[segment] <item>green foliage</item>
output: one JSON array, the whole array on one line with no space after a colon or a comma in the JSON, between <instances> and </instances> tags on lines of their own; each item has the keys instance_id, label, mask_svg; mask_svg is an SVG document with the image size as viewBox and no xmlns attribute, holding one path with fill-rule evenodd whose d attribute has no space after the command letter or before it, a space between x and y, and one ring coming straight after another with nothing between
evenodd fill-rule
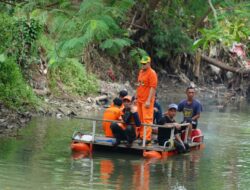
<instances>
[{"instance_id":1,"label":"green foliage","mask_svg":"<svg viewBox=\"0 0 250 190\"><path fill-rule=\"evenodd\" d=\"M55 50L55 43L53 39L52 39L47 35L43 35L45 34L41 35L38 41L39 46L43 47L46 51L46 55L49 61L49 64L52 64L58 60L58 57Z\"/></svg>"},{"instance_id":2,"label":"green foliage","mask_svg":"<svg viewBox=\"0 0 250 190\"><path fill-rule=\"evenodd\" d=\"M175 27L171 28L165 28L165 30L162 30L153 37L153 41L155 45L156 56L159 58L168 58L176 55L183 52L187 52L190 53L191 51L192 42L190 38L183 32L182 32L180 27Z\"/></svg>"},{"instance_id":3,"label":"green foliage","mask_svg":"<svg viewBox=\"0 0 250 190\"><path fill-rule=\"evenodd\" d=\"M17 38L17 43L24 43L31 44L38 39L38 37L41 31L41 25L36 20L32 19L29 20L25 19L19 19L21 20L17 20L15 24L16 27L15 27L18 32L18 36L14 36Z\"/></svg>"},{"instance_id":4,"label":"green foliage","mask_svg":"<svg viewBox=\"0 0 250 190\"><path fill-rule=\"evenodd\" d=\"M38 21L34 19L19 19L14 23L14 27L13 44L15 48L14 49L14 54L17 58L18 63L23 67L27 67L27 65L31 63L31 59L30 59L32 55L36 55L38 46L36 42L39 37L42 28Z\"/></svg>"},{"instance_id":5,"label":"green foliage","mask_svg":"<svg viewBox=\"0 0 250 190\"><path fill-rule=\"evenodd\" d=\"M213 26L214 27L200 29L200 31L201 37L194 42L193 46L194 50L200 47L204 50L208 49L211 46L213 46L219 43L226 47L230 46L235 42L247 43L248 39L248 36L250 36L250 32L249 27L250 27L250 23L249 19L245 19L250 17L250 13L249 11L250 7L250 3L245 3L244 6L240 4L236 4L232 2L229 2L221 4L221 6L225 6L225 10L218 10L218 20L217 25ZM230 11L227 11L228 6L230 6ZM210 18L211 23L213 23L213 18Z\"/></svg>"},{"instance_id":6,"label":"green foliage","mask_svg":"<svg viewBox=\"0 0 250 190\"><path fill-rule=\"evenodd\" d=\"M29 107L33 107L37 105L38 98L35 95L32 90L26 83L24 80L20 69L13 59L7 58L9 59L2 59L3 62L0 62L0 101L1 101L7 106L11 108L15 108L24 109Z\"/></svg>"},{"instance_id":7,"label":"green foliage","mask_svg":"<svg viewBox=\"0 0 250 190\"><path fill-rule=\"evenodd\" d=\"M107 50L108 53L112 55L113 54L117 54L125 47L127 47L131 45L132 42L133 41L127 38L122 38L124 39L119 38L113 39L108 39L104 41L100 44L100 48L103 50Z\"/></svg>"},{"instance_id":8,"label":"green foliage","mask_svg":"<svg viewBox=\"0 0 250 190\"><path fill-rule=\"evenodd\" d=\"M135 48L131 50L129 54L130 56L130 61L131 59L130 63L134 62L140 66L141 65L140 62L141 58L145 56L148 56L148 53L144 50L140 48Z\"/></svg>"},{"instance_id":9,"label":"green foliage","mask_svg":"<svg viewBox=\"0 0 250 190\"><path fill-rule=\"evenodd\" d=\"M67 59L65 60L60 61L62 62L57 62L51 65L50 65L49 69L50 77L50 86L54 92L54 93L67 92L73 95L85 95L89 93L93 93L97 92L98 88L97 81L94 75L87 73L84 66L75 59Z\"/></svg>"},{"instance_id":10,"label":"green foliage","mask_svg":"<svg viewBox=\"0 0 250 190\"><path fill-rule=\"evenodd\" d=\"M10 47L12 47L13 30L14 26L14 22L13 18L12 18L6 14L0 14L0 46L0 53L6 52Z\"/></svg>"},{"instance_id":11,"label":"green foliage","mask_svg":"<svg viewBox=\"0 0 250 190\"><path fill-rule=\"evenodd\" d=\"M210 29L201 29L200 32L202 37L194 42L193 47L195 49L201 46L203 50L207 49L211 46L213 46L219 43L221 43L225 46L230 46L235 42L243 42L243 43L247 41L250 34L249 27L244 24L246 23L241 20L239 20L235 22L220 22L218 26Z\"/></svg>"},{"instance_id":12,"label":"green foliage","mask_svg":"<svg viewBox=\"0 0 250 190\"><path fill-rule=\"evenodd\" d=\"M186 27L188 26L187 22L183 23L186 17L183 7L180 9L176 8L181 5L181 1L174 1L171 6L163 3L163 6L156 11L152 13L151 21L152 23L152 27L151 34L153 46L155 54L158 58L169 58L183 52L191 52L192 42L186 31Z\"/></svg>"},{"instance_id":13,"label":"green foliage","mask_svg":"<svg viewBox=\"0 0 250 190\"><path fill-rule=\"evenodd\" d=\"M125 12L132 6L133 1L126 0L122 0L118 3L111 3L109 4L102 0L86 0L81 3L80 8L76 15L74 17L70 17L67 21L63 23L62 27L60 29L60 37L61 42L59 44L60 56L71 55L69 56L81 54L84 48L91 44L101 45L100 46L103 50L107 50L107 52L113 54L117 54L125 47L130 45L132 41L126 37L126 31L120 27L118 22L121 22ZM123 5L120 9L119 5Z\"/></svg>"},{"instance_id":14,"label":"green foliage","mask_svg":"<svg viewBox=\"0 0 250 190\"><path fill-rule=\"evenodd\" d=\"M9 16L6 14L0 14L0 42L1 40L0 49L0 53L3 52L16 58L17 62L23 67L25 67L32 61L31 57L36 55L37 51L37 46L36 42L41 32L41 25L36 20L32 19L27 20L27 19L22 18L18 19L14 17Z\"/></svg>"},{"instance_id":15,"label":"green foliage","mask_svg":"<svg viewBox=\"0 0 250 190\"><path fill-rule=\"evenodd\" d=\"M0 63L5 61L6 59L5 55L4 54L0 54Z\"/></svg>"}]
</instances>

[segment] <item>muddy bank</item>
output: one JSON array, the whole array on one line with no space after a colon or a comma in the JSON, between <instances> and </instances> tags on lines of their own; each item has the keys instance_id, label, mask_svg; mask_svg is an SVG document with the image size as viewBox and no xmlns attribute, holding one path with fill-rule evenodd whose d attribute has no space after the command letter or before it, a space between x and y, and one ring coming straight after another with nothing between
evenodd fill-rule
<instances>
[{"instance_id":1,"label":"muddy bank","mask_svg":"<svg viewBox=\"0 0 250 190\"><path fill-rule=\"evenodd\" d=\"M27 123L31 120L32 116L30 112L19 112L8 109L2 104L0 102L0 137L7 136L16 136L19 128L26 126Z\"/></svg>"},{"instance_id":2,"label":"muddy bank","mask_svg":"<svg viewBox=\"0 0 250 190\"><path fill-rule=\"evenodd\" d=\"M99 81L100 90L97 94L83 97L74 97L60 98L52 96L42 96L43 102L36 111L32 111L20 112L13 110L7 109L4 105L0 103L0 137L7 136L16 136L19 128L25 127L32 117L36 116L55 117L59 119L64 117L68 117L85 115L89 113L98 112L104 108L112 102L112 99L118 96L120 90L126 89L131 95L135 92L129 83L130 82L126 82L122 84L118 83L113 83L109 82Z\"/></svg>"},{"instance_id":3,"label":"muddy bank","mask_svg":"<svg viewBox=\"0 0 250 190\"><path fill-rule=\"evenodd\" d=\"M38 113L38 115L50 116L60 118L70 116L82 115L86 115L86 113L91 112L99 111L103 108L111 103L114 98L119 96L119 92L122 90L127 90L129 94L134 94L134 91L129 82L125 82L124 84L119 83L99 81L99 83L100 89L98 93L93 95L82 97L59 98L57 98L53 96L45 97L44 100L45 102L43 106L39 108Z\"/></svg>"}]
</instances>

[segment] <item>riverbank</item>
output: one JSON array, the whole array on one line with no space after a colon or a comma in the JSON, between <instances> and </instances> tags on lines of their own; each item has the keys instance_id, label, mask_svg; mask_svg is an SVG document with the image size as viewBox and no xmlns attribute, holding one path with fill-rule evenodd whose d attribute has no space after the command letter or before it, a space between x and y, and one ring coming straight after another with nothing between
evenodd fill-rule
<instances>
[{"instance_id":1,"label":"riverbank","mask_svg":"<svg viewBox=\"0 0 250 190\"><path fill-rule=\"evenodd\" d=\"M112 82L98 81L100 88L98 94L82 97L73 97L61 98L53 96L45 96L40 98L44 100L42 104L36 111L32 111L20 112L7 109L4 105L0 104L0 136L15 136L20 128L25 127L32 117L37 116L54 117L59 119L65 117L80 116L85 115L91 112L99 112L104 109L111 103L113 98L118 96L119 91L125 89L129 92L129 94L133 95L135 91L131 84L128 81L124 83L116 83ZM239 97L234 94L229 92L225 87L221 85L215 86L201 86L191 83L196 87L197 91L197 98L202 101L204 100L213 109L223 110L229 105L236 103L240 103L244 101L244 97ZM157 92L159 100L166 102L171 102L173 101L177 103L181 97L185 97L185 89L188 84L181 83L175 80L170 79L160 80Z\"/></svg>"},{"instance_id":2,"label":"riverbank","mask_svg":"<svg viewBox=\"0 0 250 190\"><path fill-rule=\"evenodd\" d=\"M26 126L27 123L31 120L32 116L31 112L27 111L28 112L20 112L8 109L4 105L0 103L0 137L7 136L16 136L19 128Z\"/></svg>"},{"instance_id":3,"label":"riverbank","mask_svg":"<svg viewBox=\"0 0 250 190\"><path fill-rule=\"evenodd\" d=\"M35 110L27 110L22 112L20 111L9 109L7 107L0 103L0 137L7 136L16 136L19 128L25 127L32 117L38 116L47 117L54 117L59 119L64 117L68 117L85 115L90 112L98 112L106 106L110 104L113 98L118 96L119 91L125 89L130 93L128 94L133 94L134 91L129 82L122 83L107 82L99 80L98 82L100 87L100 89L97 94L93 94L88 96L81 97L79 96L63 96L57 97L52 95L48 96L42 96L40 97L42 104Z\"/></svg>"}]
</instances>

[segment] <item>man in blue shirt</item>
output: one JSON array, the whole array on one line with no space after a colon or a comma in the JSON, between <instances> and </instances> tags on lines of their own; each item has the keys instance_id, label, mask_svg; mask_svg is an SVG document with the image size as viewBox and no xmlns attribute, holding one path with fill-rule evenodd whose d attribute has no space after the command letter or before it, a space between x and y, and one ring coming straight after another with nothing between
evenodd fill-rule
<instances>
[{"instance_id":1,"label":"man in blue shirt","mask_svg":"<svg viewBox=\"0 0 250 190\"><path fill-rule=\"evenodd\" d=\"M183 121L184 122L190 123L189 129L188 132L188 141L192 140L191 139L191 137L192 129L196 129L198 124L198 119L200 118L200 114L202 111L202 106L200 102L198 100L194 99L195 91L194 87L191 86L186 89L186 91L187 99L181 101L178 106L178 111L183 113L184 118Z\"/></svg>"},{"instance_id":2,"label":"man in blue shirt","mask_svg":"<svg viewBox=\"0 0 250 190\"><path fill-rule=\"evenodd\" d=\"M162 110L158 97L156 92L155 96L154 109L154 113L153 122L154 124L158 124L160 119L161 119L162 115Z\"/></svg>"}]
</instances>

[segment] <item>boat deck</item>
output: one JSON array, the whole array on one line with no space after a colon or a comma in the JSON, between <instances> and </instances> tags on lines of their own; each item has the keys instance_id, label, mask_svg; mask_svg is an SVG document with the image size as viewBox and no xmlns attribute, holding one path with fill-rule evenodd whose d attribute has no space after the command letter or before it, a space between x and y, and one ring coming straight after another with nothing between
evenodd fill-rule
<instances>
[{"instance_id":1,"label":"boat deck","mask_svg":"<svg viewBox=\"0 0 250 190\"><path fill-rule=\"evenodd\" d=\"M73 141L80 142L81 142L89 144L93 144L94 149L96 148L94 147L118 148L127 149L131 149L141 151L145 150L147 151L151 151L166 152L173 151L176 149L173 147L166 147L158 145L158 143L151 143L148 145L144 147L140 144L139 145L139 141L137 140L134 141L131 146L128 146L124 143L126 142L120 142L122 143L116 146L112 145L115 143L115 139L113 138L106 137L102 136L95 136L95 138L94 142L81 140L75 140ZM202 142L191 142L193 143L189 143L190 148L200 147L199 146L204 143Z\"/></svg>"}]
</instances>

